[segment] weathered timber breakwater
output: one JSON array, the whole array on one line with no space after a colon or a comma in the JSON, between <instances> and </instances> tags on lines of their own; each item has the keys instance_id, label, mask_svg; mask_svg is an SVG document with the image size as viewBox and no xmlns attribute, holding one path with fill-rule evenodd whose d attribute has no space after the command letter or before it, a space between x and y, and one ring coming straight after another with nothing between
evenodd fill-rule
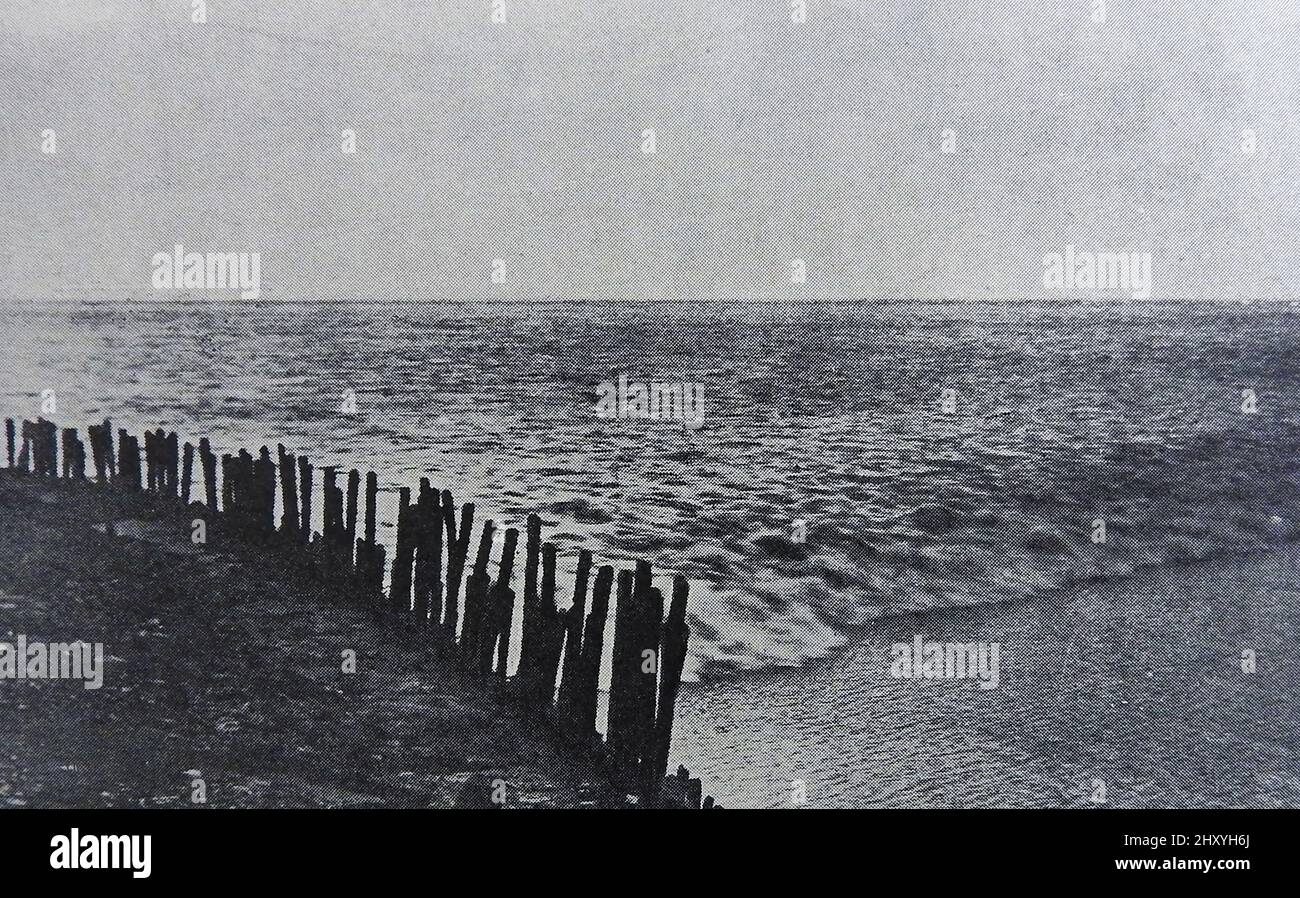
<instances>
[{"instance_id":1,"label":"weathered timber breakwater","mask_svg":"<svg viewBox=\"0 0 1300 898\"><path fill-rule=\"evenodd\" d=\"M399 624L404 639L416 638L442 667L493 692L508 712L545 731L601 771L609 786L594 803L709 808L698 781L683 769L667 776L674 709L690 633L686 621L687 579L674 576L669 599L654 585L650 563L639 560L630 571L596 564L590 551L579 552L570 605L557 604L557 549L543 539L541 518L529 514L523 533L522 603L512 585L520 549L519 528L505 528L495 566L492 559L497 522L484 520L474 541L475 507L422 478L416 490L400 487L393 559L377 538L377 473L322 468L322 533L311 530L316 471L309 458L263 447L256 455L245 450L218 455L204 438L195 445L161 429L145 432L142 440L107 421L87 428L85 442L75 428L58 429L52 421L6 420L7 463L11 474L83 483L106 494L148 497L157 508L191 517L196 528L214 526L310 575L368 611ZM608 646L611 656L607 723L603 736L598 730L602 659ZM492 804L490 782L482 801ZM511 673L512 647L519 663Z\"/></svg>"}]
</instances>

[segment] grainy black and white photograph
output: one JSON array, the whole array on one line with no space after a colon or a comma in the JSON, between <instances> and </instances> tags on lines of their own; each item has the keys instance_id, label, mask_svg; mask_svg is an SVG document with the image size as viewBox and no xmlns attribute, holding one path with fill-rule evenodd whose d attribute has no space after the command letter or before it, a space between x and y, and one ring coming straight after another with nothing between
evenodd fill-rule
<instances>
[{"instance_id":1,"label":"grainy black and white photograph","mask_svg":"<svg viewBox=\"0 0 1300 898\"><path fill-rule=\"evenodd\" d=\"M482 810L627 810L597 825L615 830L644 810L932 810L1018 812L956 828L1124 821L1087 860L1098 869L1200 871L1233 883L1250 864L1249 816L1143 827L1144 812L1296 809L1300 796L1300 6L1283 0L547 0L6 0L0 7L0 552L0 804L14 828L57 821L25 864L144 880L166 854L155 840L207 809L237 809L221 827L277 827L272 809L317 809L325 829L372 827L349 810L405 809L418 827L456 828ZM128 831L79 811L133 809Z\"/></svg>"}]
</instances>

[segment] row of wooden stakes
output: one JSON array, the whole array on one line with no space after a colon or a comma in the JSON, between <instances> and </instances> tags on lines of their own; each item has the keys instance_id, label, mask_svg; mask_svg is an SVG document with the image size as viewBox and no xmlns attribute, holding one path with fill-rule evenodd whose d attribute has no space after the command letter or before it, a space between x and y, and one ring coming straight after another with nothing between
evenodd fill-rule
<instances>
[{"instance_id":1,"label":"row of wooden stakes","mask_svg":"<svg viewBox=\"0 0 1300 898\"><path fill-rule=\"evenodd\" d=\"M571 605L560 608L556 594L557 546L542 539L540 517L531 513L526 520L518 668L512 677L508 669L517 602L512 584L519 539L518 528L506 528L494 578L490 572L496 522L482 523L472 568L465 574L476 509L472 502L457 507L450 490L436 490L424 477L414 498L409 487L400 487L395 551L385 594L386 548L376 540L378 477L366 473L364 495L358 470L346 472L346 495L336 467L323 467L321 534L311 529L314 468L307 456L296 457L280 445L274 460L268 448L221 455L219 460L205 437L196 446L160 429L145 432L142 469L140 440L120 428L115 445L110 420L87 428L96 480L190 501L196 455L206 490L200 504L249 537L310 549L325 576L351 577L359 591L429 631L437 649L467 672L500 681L529 712L546 718L585 750L597 750L627 790L644 804L700 807L700 784L683 770L666 778L674 710L690 633L685 617L689 586L685 576L674 576L669 600L653 584L651 564L641 559L631 571L595 565L590 550L578 554ZM22 421L21 448L16 449L15 422L6 419L9 467L57 478L54 423ZM85 449L75 428L63 429L63 477L86 479ZM602 742L597 725L602 657L612 638L612 661L606 733ZM614 632L605 633L612 602ZM277 483L280 495L278 524L275 517Z\"/></svg>"}]
</instances>

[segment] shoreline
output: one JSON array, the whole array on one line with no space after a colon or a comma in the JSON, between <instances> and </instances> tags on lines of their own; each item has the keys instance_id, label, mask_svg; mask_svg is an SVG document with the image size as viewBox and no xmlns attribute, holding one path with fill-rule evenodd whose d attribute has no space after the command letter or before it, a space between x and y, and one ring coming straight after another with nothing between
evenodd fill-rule
<instances>
[{"instance_id":1,"label":"shoreline","mask_svg":"<svg viewBox=\"0 0 1300 898\"><path fill-rule=\"evenodd\" d=\"M1293 649L1300 637L1300 543L1292 539L1261 553L1227 555L1098 584L1077 584L1040 597L890 615L863 626L843 649L803 666L746 672L729 681L692 683L682 689L675 734L682 763L717 787L717 799L730 807L790 807L791 783L800 779L810 807L1300 807L1300 661ZM997 641L1003 647L999 687L982 691L975 680L892 679L890 647L919 635L938 641ZM1257 670L1249 675L1241 667L1243 649L1254 651ZM1105 801L1093 801L1093 780L1103 782ZM744 709L767 708L767 719Z\"/></svg>"}]
</instances>

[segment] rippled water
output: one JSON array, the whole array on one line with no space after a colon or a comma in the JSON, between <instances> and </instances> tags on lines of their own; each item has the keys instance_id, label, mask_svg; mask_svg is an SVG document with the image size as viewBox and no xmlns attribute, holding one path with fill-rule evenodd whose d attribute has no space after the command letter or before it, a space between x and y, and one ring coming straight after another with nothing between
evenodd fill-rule
<instances>
[{"instance_id":1,"label":"rippled water","mask_svg":"<svg viewBox=\"0 0 1300 898\"><path fill-rule=\"evenodd\" d=\"M925 612L946 627L961 606L993 617L1020 609L999 624L1022 635L1020 650L1076 651L1070 629L1049 610L1064 591L1141 589L1193 561L1218 572L1238 554L1270 551L1296 534L1300 411L1297 313L1290 307L1142 304L1115 311L1104 307L886 304L788 306L580 303L121 304L98 299L1 311L3 402L32 416L41 390L56 389L61 417L80 424L108 415L132 427L162 423L226 447L280 442L320 460L376 469L389 487L428 475L501 521L537 510L570 562L580 543L611 562L642 557L691 577L693 704L750 740L780 723L782 707L817 705L804 721L851 771L873 761L852 754L860 739L886 754L901 736L882 739L879 727L974 714L970 736L1024 709L1016 687L974 693L964 684L939 686L918 707L896 683L863 674L867 660ZM621 374L633 380L699 382L704 392L704 425L695 431L670 422L600 419L593 411L596 385ZM728 766L700 728L687 709L683 745L695 764L715 772ZM1174 591L1146 624L1168 626L1190 612ZM1114 598L1100 605L1066 606L1104 630L1113 624ZM1032 749L1008 745L1004 768L1025 777ZM734 803L780 803L766 783L758 793L727 793ZM905 720L854 714L881 699ZM890 801L840 786L827 789L837 800ZM337 411L345 389L358 393L358 416ZM1085 690L1067 678L1053 687L1080 700ZM950 794L952 804L989 798L977 790ZM1097 517L1108 522L1104 545L1089 538ZM1106 738L1063 727L1061 738ZM1020 797L1038 801L1038 780ZM1242 410L1247 389L1257 411Z\"/></svg>"},{"instance_id":2,"label":"rippled water","mask_svg":"<svg viewBox=\"0 0 1300 898\"><path fill-rule=\"evenodd\" d=\"M56 388L62 416L79 423L107 415L138 426L160 422L228 446L280 441L321 459L374 467L393 485L427 474L506 519L537 508L563 545L583 542L610 559L646 556L696 579L694 661L718 669L798 663L843 643L848 630L884 612L1010 600L1064 583L1126 576L1132 570L1264 543L1290 529L1300 406L1292 309L1146 305L1127 318L1095 307L1038 310L985 306L688 307L679 305L143 304L88 303L7 309L0 325L12 334L2 363L7 405L32 411L41 389ZM593 412L594 389L622 372L632 379L700 382L706 423L698 431L663 422L600 419ZM1104 552L1087 539L1098 516L1109 521ZM338 414L344 389L357 391L360 415ZM1255 391L1258 413L1242 413L1244 389ZM807 522L807 543L792 542L799 519ZM945 389L954 390L955 412L944 414Z\"/></svg>"},{"instance_id":3,"label":"rippled water","mask_svg":"<svg viewBox=\"0 0 1300 898\"><path fill-rule=\"evenodd\" d=\"M688 766L725 807L793 807L797 789L811 807L1245 807L1297 807L1300 799L1300 547L1292 544L1261 555L1162 569L1139 579L1069 589L1028 601L963 609L938 609L888 618L867 626L843 653L793 669L775 669L688 687L678 702L673 760ZM985 691L969 680L892 679L889 674L892 643L910 642L916 633L937 641L998 641L1002 648L998 688ZM1257 670L1247 675L1240 666L1244 648L1256 652Z\"/></svg>"}]
</instances>

